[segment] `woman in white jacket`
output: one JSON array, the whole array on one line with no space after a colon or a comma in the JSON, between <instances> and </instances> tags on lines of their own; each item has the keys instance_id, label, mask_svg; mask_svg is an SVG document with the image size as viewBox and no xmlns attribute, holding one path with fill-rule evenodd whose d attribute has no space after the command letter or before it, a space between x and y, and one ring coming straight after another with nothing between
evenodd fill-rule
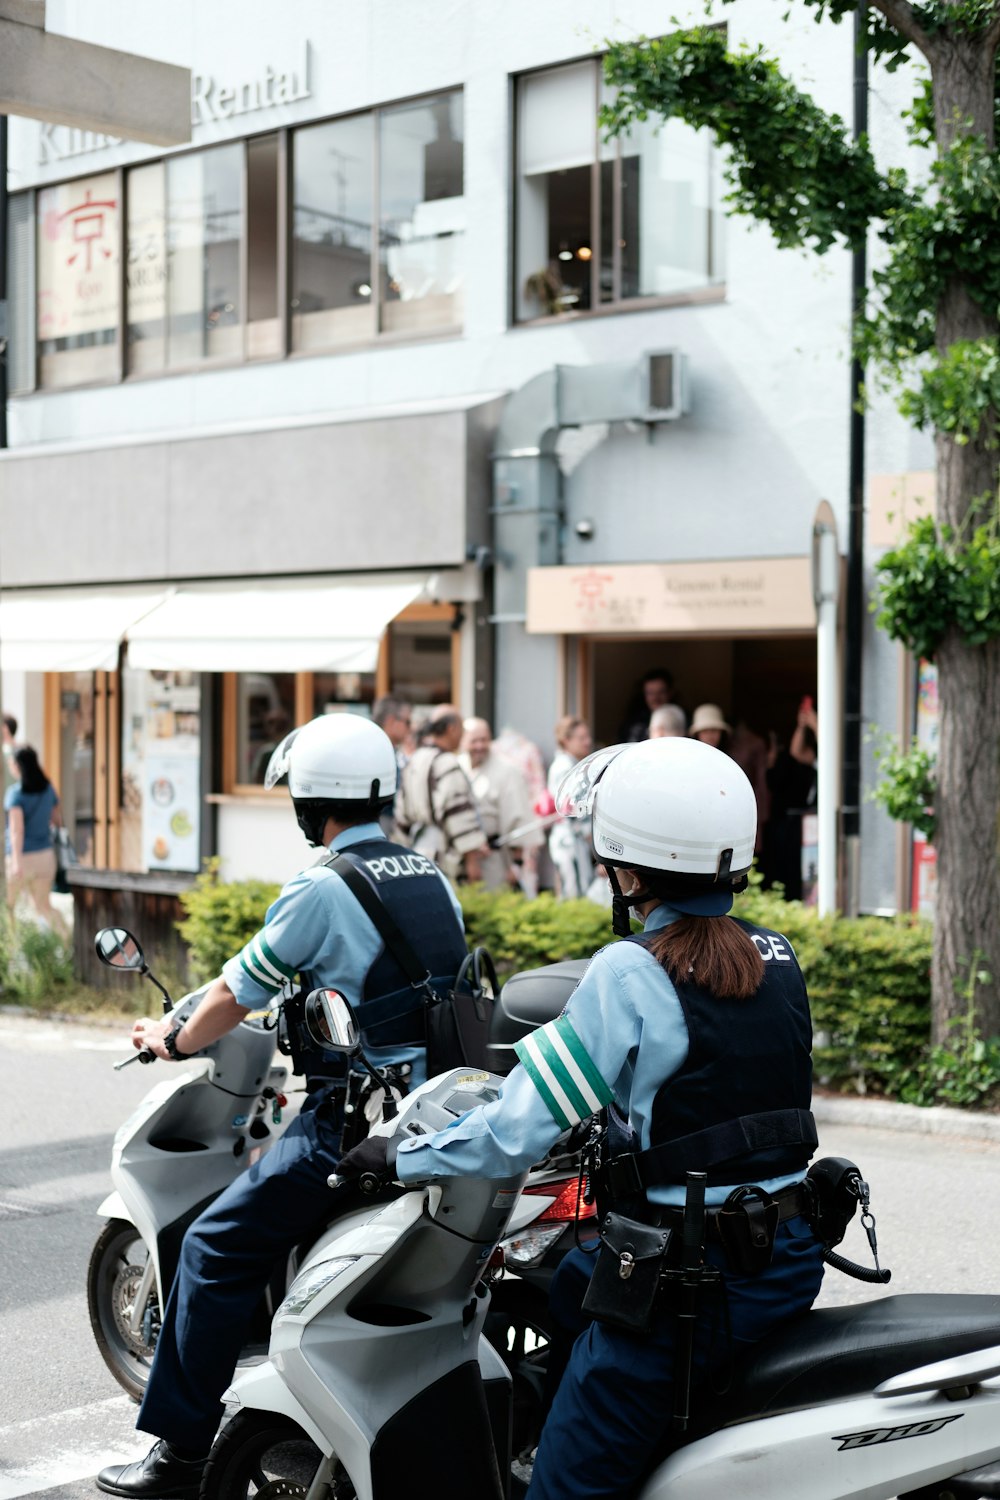
<instances>
[{"instance_id":1,"label":"woman in white jacket","mask_svg":"<svg viewBox=\"0 0 1000 1500\"><path fill-rule=\"evenodd\" d=\"M571 899L585 896L594 875L590 820L561 820L554 825L549 834L549 852L558 876L560 899ZM568 715L559 720L554 729L558 750L549 768L547 782L549 791L554 799L561 783L570 770L592 751L592 737L586 722L580 718Z\"/></svg>"}]
</instances>

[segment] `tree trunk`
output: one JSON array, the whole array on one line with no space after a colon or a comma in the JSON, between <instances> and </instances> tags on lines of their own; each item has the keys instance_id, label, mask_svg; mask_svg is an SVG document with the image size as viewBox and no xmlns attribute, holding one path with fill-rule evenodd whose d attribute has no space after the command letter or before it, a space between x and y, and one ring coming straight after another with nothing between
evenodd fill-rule
<instances>
[{"instance_id":1,"label":"tree trunk","mask_svg":"<svg viewBox=\"0 0 1000 1500\"><path fill-rule=\"evenodd\" d=\"M997 858L997 814L1000 803L1000 641L969 649L952 629L937 652L940 723L935 806L936 817L937 889L932 968L933 1040L944 1040L950 1018L965 1012L967 1001L963 992L973 974L982 968L992 976L988 983L975 986L976 1012L983 1035L1000 1035L1000 877Z\"/></svg>"},{"instance_id":2,"label":"tree trunk","mask_svg":"<svg viewBox=\"0 0 1000 1500\"><path fill-rule=\"evenodd\" d=\"M940 713L936 799L937 894L932 967L933 1039L944 1040L950 1019L965 1012L969 983L974 984L977 1018L984 1035L1000 1034L1000 866L997 855L998 813L1000 809L1000 640L972 648L951 628L936 653ZM945 151L971 120L973 131L994 143L994 50L975 40L942 37L931 58L938 148ZM991 413L975 440L961 446L945 433L937 433L937 508L939 524L950 526L958 538L966 537L986 516L972 505L987 496L993 509L997 503L996 413ZM950 284L937 310L936 345L942 355L957 341L997 337L1000 327L994 309L985 310L960 282ZM974 976L981 969L991 977L981 986Z\"/></svg>"}]
</instances>

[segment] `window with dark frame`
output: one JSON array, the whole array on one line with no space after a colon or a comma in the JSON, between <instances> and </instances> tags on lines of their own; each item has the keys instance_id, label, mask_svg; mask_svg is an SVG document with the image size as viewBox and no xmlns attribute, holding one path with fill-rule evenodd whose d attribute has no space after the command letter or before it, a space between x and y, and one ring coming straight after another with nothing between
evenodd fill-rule
<instances>
[{"instance_id":1,"label":"window with dark frame","mask_svg":"<svg viewBox=\"0 0 1000 1500\"><path fill-rule=\"evenodd\" d=\"M456 332L461 326L464 282L464 169L463 92L458 88L413 101L198 150L12 195L10 202L14 394L197 368L201 364L282 358L286 352L328 352L380 338ZM288 306L281 288L288 245Z\"/></svg>"},{"instance_id":2,"label":"window with dark frame","mask_svg":"<svg viewBox=\"0 0 1000 1500\"><path fill-rule=\"evenodd\" d=\"M722 283L723 272L717 153L707 132L696 132L679 120L642 123L620 138L605 141L597 124L603 84L600 59L594 58L524 75L516 81L516 210L514 311L517 322L637 302L684 298Z\"/></svg>"}]
</instances>

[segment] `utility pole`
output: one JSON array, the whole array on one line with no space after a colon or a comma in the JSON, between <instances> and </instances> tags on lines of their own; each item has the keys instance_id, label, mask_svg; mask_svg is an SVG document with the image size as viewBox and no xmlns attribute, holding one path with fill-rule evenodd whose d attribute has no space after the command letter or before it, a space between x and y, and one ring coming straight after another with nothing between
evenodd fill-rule
<instances>
[{"instance_id":1,"label":"utility pole","mask_svg":"<svg viewBox=\"0 0 1000 1500\"><path fill-rule=\"evenodd\" d=\"M846 619L843 742L842 829L846 861L844 910L849 917L859 914L862 693L862 658L865 615L864 578L865 417L862 405L865 368L853 353L850 376L849 461L849 511L847 540ZM868 52L866 28L867 5L862 1L855 14L854 99L853 138L868 134ZM864 242L852 253L851 326L852 341L864 309L867 283L867 251Z\"/></svg>"}]
</instances>

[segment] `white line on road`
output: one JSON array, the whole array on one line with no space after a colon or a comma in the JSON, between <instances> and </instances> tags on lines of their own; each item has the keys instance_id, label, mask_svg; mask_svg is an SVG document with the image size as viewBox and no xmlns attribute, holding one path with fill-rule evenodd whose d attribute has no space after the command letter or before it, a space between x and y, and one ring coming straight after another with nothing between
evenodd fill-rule
<instances>
[{"instance_id":1,"label":"white line on road","mask_svg":"<svg viewBox=\"0 0 1000 1500\"><path fill-rule=\"evenodd\" d=\"M92 1476L108 1463L126 1463L145 1454L152 1440L136 1433L133 1428L136 1405L125 1394L69 1410L0 1427L0 1500L15 1500Z\"/></svg>"}]
</instances>

